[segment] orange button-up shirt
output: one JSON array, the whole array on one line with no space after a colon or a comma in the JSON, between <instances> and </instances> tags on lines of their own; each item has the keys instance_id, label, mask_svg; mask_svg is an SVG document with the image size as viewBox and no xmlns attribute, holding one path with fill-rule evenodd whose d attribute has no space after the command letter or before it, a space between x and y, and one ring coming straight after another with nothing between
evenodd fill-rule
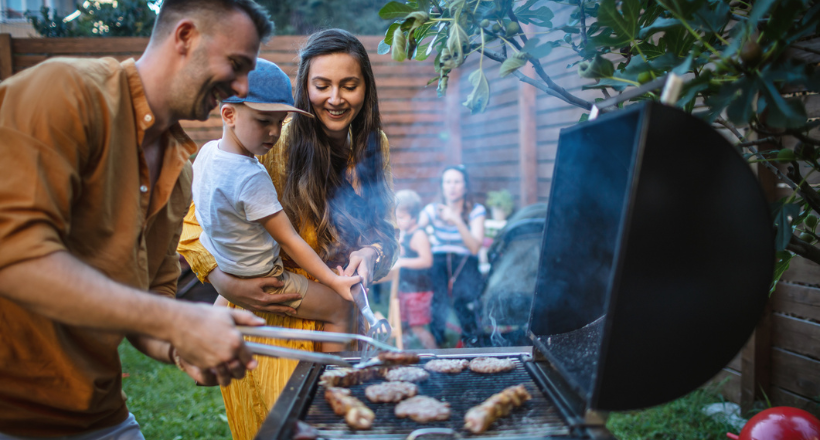
<instances>
[{"instance_id":1,"label":"orange button-up shirt","mask_svg":"<svg viewBox=\"0 0 820 440\"><path fill-rule=\"evenodd\" d=\"M114 280L133 287L173 297L180 268L176 251L182 220L190 203L191 167L188 159L197 147L176 123L162 138L163 164L154 189L150 190L149 173L141 145L145 131L155 123L134 60L55 58L0 82L0 268L64 250ZM117 347L125 335L61 324L0 297L0 433L25 436L71 435L118 424L128 416L121 388L121 368ZM60 285L54 285L53 295L60 295Z\"/></svg>"}]
</instances>

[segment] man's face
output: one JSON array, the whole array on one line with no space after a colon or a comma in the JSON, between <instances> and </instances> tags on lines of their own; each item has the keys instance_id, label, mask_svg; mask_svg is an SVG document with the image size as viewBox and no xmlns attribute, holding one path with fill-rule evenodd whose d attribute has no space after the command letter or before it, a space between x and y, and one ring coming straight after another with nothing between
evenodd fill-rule
<instances>
[{"instance_id":1,"label":"man's face","mask_svg":"<svg viewBox=\"0 0 820 440\"><path fill-rule=\"evenodd\" d=\"M206 29L198 29L199 34L190 41L193 47L174 81L173 98L171 104L180 119L207 120L210 112L217 106L219 100L227 98L233 95L246 96L248 89L248 73L255 67L260 41L251 19L243 12L235 11L222 18L212 26Z\"/></svg>"}]
</instances>

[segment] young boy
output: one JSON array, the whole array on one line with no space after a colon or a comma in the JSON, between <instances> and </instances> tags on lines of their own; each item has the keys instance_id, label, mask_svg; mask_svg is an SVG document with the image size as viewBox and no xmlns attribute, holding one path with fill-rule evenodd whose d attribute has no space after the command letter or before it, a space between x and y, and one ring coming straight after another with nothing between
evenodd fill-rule
<instances>
[{"instance_id":1,"label":"young boy","mask_svg":"<svg viewBox=\"0 0 820 440\"><path fill-rule=\"evenodd\" d=\"M296 232L278 200L277 192L267 171L254 155L265 155L278 140L283 122L289 112L297 112L308 116L312 115L294 107L290 79L277 65L258 58L256 69L249 74L249 90L246 98L232 97L224 100L221 109L223 124L223 138L202 146L194 162L193 197L196 215L203 229L200 242L213 255L221 271L243 278L276 277L285 283L281 288L268 288L269 294L298 292L303 298L287 304L297 310L297 317L325 322L325 330L331 332L349 332L351 304L350 286L360 281L360 277L345 277L334 274L313 250ZM315 283L300 275L285 271L279 253L280 247L298 264L323 284ZM342 351L345 345L324 343L322 348L327 351ZM215 305L228 305L228 301L220 295Z\"/></svg>"},{"instance_id":2,"label":"young boy","mask_svg":"<svg viewBox=\"0 0 820 440\"><path fill-rule=\"evenodd\" d=\"M418 227L417 223L422 206L420 197L412 190L403 190L396 193L396 218L400 233L401 253L394 267L399 269L399 284L398 293L401 316L401 321L409 325L413 333L420 341L425 348L436 348L435 340L432 334L424 327L431 322L431 302L433 294L429 270L433 263L433 259L429 240L424 230Z\"/></svg>"}]
</instances>

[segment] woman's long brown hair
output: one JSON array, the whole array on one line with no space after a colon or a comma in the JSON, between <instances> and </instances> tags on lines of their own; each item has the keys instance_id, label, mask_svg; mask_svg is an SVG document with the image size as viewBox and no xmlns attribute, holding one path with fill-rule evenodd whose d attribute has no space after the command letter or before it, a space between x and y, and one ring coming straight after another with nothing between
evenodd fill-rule
<instances>
[{"instance_id":1,"label":"woman's long brown hair","mask_svg":"<svg viewBox=\"0 0 820 440\"><path fill-rule=\"evenodd\" d=\"M346 30L330 29L312 34L299 54L301 58L296 81L295 106L299 108L311 108L308 91L308 82L311 63L314 58L335 53L346 53L358 61L364 81L365 95L362 109L351 124L351 149L343 151L332 147L318 118L310 118L295 114L291 123L286 183L282 197L285 210L299 231L308 219L315 225L320 257L332 267L346 262L347 255L340 255L340 250L357 249L365 245L379 243L386 255L393 255L397 247L394 228L387 220L392 209L394 196L385 178L385 159L382 148L382 133L375 81L368 55L360 41ZM361 189L361 195L357 194L346 178L349 158L352 158Z\"/></svg>"}]
</instances>

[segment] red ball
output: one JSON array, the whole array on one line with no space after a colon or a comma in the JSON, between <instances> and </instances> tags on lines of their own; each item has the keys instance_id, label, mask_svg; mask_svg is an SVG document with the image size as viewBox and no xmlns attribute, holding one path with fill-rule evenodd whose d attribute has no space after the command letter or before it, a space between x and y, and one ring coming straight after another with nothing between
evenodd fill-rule
<instances>
[{"instance_id":1,"label":"red ball","mask_svg":"<svg viewBox=\"0 0 820 440\"><path fill-rule=\"evenodd\" d=\"M764 410L753 417L744 425L738 440L820 440L820 420L804 410L790 407L775 407Z\"/></svg>"}]
</instances>

